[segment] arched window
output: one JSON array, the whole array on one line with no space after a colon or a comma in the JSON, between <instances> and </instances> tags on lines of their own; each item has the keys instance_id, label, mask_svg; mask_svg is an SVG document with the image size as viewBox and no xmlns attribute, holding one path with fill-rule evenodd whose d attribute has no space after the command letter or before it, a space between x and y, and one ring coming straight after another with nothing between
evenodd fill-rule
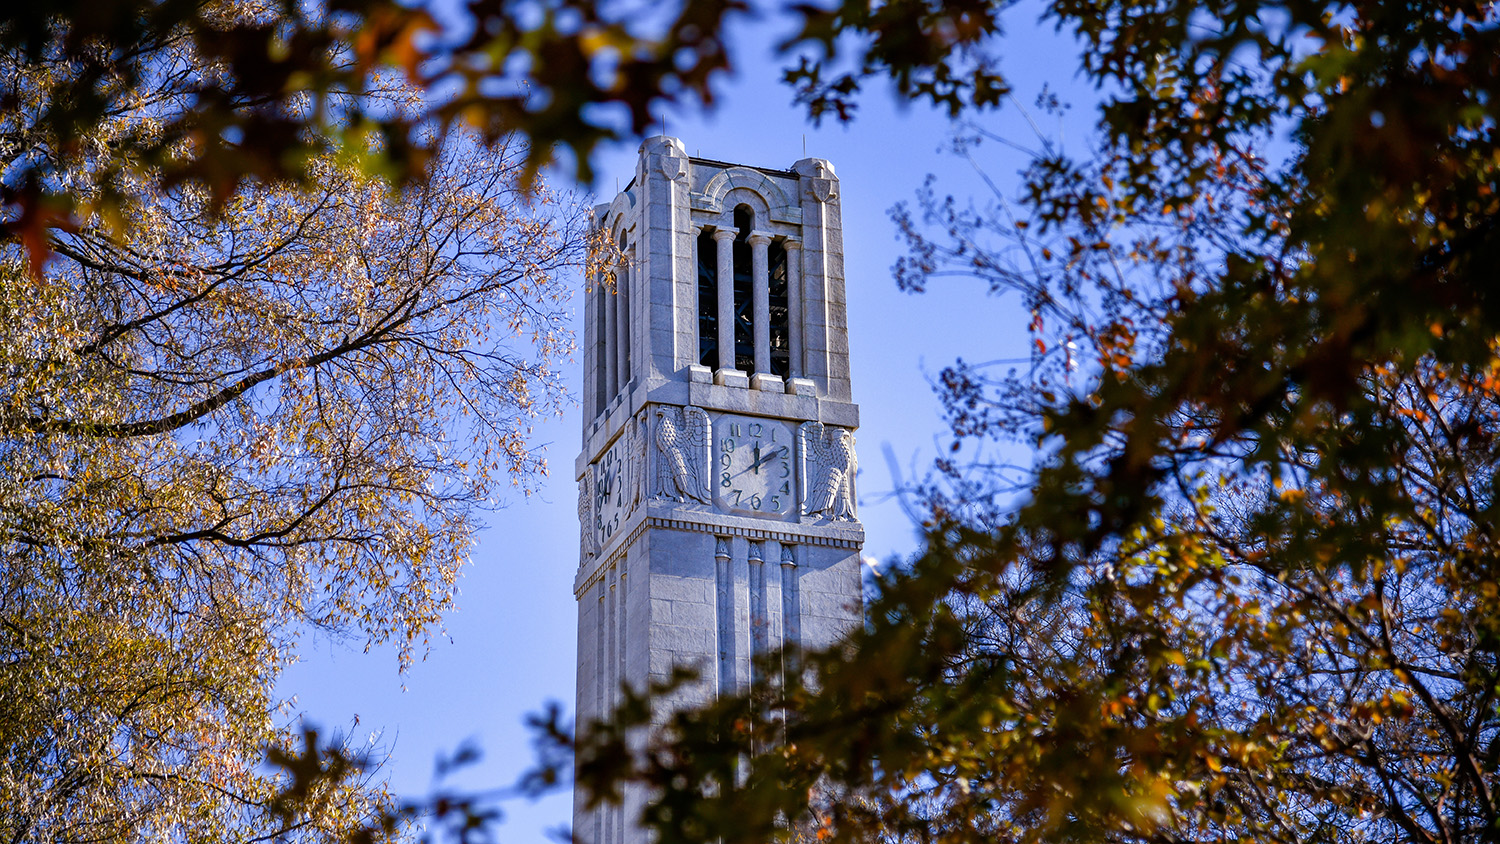
<instances>
[{"instance_id":1,"label":"arched window","mask_svg":"<svg viewBox=\"0 0 1500 844\"><path fill-rule=\"evenodd\" d=\"M733 209L734 237L730 244L732 280L734 367L745 372L755 372L755 286L753 249L748 240L754 229L755 214L748 205L742 204ZM717 370L720 362L719 351L718 268L720 243L715 239L716 229L706 228L699 232L696 242L698 363ZM768 322L770 373L786 379L790 374L789 290L788 253L783 241L777 240L768 244L766 258L769 317Z\"/></svg>"},{"instance_id":2,"label":"arched window","mask_svg":"<svg viewBox=\"0 0 1500 844\"><path fill-rule=\"evenodd\" d=\"M594 370L597 407L601 414L629 380L631 368L630 341L631 333L629 291L629 277L631 270L627 257L630 247L624 230L618 233L619 262L611 266L600 268L597 282L594 286L595 318Z\"/></svg>"},{"instance_id":3,"label":"arched window","mask_svg":"<svg viewBox=\"0 0 1500 844\"><path fill-rule=\"evenodd\" d=\"M733 243L733 265L735 364L737 369L748 372L754 372L753 284L751 247L746 241L753 228L754 215L749 206L741 204L734 209L734 223L737 233Z\"/></svg>"},{"instance_id":4,"label":"arched window","mask_svg":"<svg viewBox=\"0 0 1500 844\"><path fill-rule=\"evenodd\" d=\"M701 230L697 239L697 292L698 340L699 364L715 370L718 366L717 269L717 245L712 236L712 232L706 228Z\"/></svg>"},{"instance_id":5,"label":"arched window","mask_svg":"<svg viewBox=\"0 0 1500 844\"><path fill-rule=\"evenodd\" d=\"M630 294L632 268L629 257L629 246L624 230L619 234L619 247L622 261L618 269L616 281L617 313L616 341L621 345L617 351L617 377L614 390L617 394L630 381L631 371L631 338L633 329L631 315Z\"/></svg>"}]
</instances>

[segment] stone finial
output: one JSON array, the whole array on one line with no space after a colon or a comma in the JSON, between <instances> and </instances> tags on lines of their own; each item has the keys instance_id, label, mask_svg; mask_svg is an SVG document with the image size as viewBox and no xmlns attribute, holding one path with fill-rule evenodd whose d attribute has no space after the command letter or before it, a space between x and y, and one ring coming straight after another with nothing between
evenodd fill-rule
<instances>
[{"instance_id":1,"label":"stone finial","mask_svg":"<svg viewBox=\"0 0 1500 844\"><path fill-rule=\"evenodd\" d=\"M644 173L654 155L656 166L669 181L678 182L685 180L688 174L688 164L684 146L681 140L670 136L660 135L645 139L640 146L639 169Z\"/></svg>"},{"instance_id":2,"label":"stone finial","mask_svg":"<svg viewBox=\"0 0 1500 844\"><path fill-rule=\"evenodd\" d=\"M682 141L678 138L666 135L658 135L643 139L638 151L642 155L656 154L686 157L685 147Z\"/></svg>"}]
</instances>

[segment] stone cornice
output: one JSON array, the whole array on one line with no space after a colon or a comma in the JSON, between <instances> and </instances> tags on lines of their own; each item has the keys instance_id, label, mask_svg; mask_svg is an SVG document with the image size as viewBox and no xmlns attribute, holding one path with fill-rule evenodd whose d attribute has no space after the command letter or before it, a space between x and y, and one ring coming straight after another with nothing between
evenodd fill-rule
<instances>
[{"instance_id":1,"label":"stone cornice","mask_svg":"<svg viewBox=\"0 0 1500 844\"><path fill-rule=\"evenodd\" d=\"M612 567L640 537L643 532L650 528L702 533L726 537L741 537L754 540L770 540L786 544L819 546L858 550L863 546L864 532L859 522L821 522L813 524L790 522L776 522L719 514L715 511L704 511L703 515L712 517L712 521L693 518L691 512L680 512L633 517L631 530L624 537L607 543L604 553L583 562L575 578L574 597L579 597Z\"/></svg>"}]
</instances>

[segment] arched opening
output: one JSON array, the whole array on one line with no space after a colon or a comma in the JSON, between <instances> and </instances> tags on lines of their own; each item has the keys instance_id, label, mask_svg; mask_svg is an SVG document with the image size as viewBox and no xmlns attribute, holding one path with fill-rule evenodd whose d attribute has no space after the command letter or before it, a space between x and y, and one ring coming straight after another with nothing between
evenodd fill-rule
<instances>
[{"instance_id":1,"label":"arched opening","mask_svg":"<svg viewBox=\"0 0 1500 844\"><path fill-rule=\"evenodd\" d=\"M617 382L614 386L615 393L624 388L631 378L631 339L633 331L630 300L630 279L631 269L629 255L629 246L625 232L621 230L618 241L621 259L616 279L617 313L618 323L616 333L616 340L620 345L617 353Z\"/></svg>"},{"instance_id":2,"label":"arched opening","mask_svg":"<svg viewBox=\"0 0 1500 844\"><path fill-rule=\"evenodd\" d=\"M756 214L748 204L739 204L731 213L733 238L729 239L726 271L730 273L730 290L724 291L732 306L732 322L733 366L741 371L756 372L756 284L763 284L768 306L766 332L770 348L761 350L769 358L768 373L787 378L791 372L789 285L788 251L782 239L753 247L749 241L755 230ZM720 368L720 326L719 293L720 242L716 237L725 237L723 228L704 227L696 238L697 305L698 363L712 369ZM754 251L764 247L766 277L756 279Z\"/></svg>"},{"instance_id":3,"label":"arched opening","mask_svg":"<svg viewBox=\"0 0 1500 844\"><path fill-rule=\"evenodd\" d=\"M754 371L753 283L751 247L747 241L753 228L754 216L751 207L741 204L734 209L733 218L736 234L733 244L733 266L735 365L737 369L748 372Z\"/></svg>"},{"instance_id":4,"label":"arched opening","mask_svg":"<svg viewBox=\"0 0 1500 844\"><path fill-rule=\"evenodd\" d=\"M608 339L611 303L606 286L610 271L609 267L601 266L596 270L595 281L592 292L594 301L594 380L596 413L602 415L609 400L609 356L612 351L609 346Z\"/></svg>"},{"instance_id":5,"label":"arched opening","mask_svg":"<svg viewBox=\"0 0 1500 844\"><path fill-rule=\"evenodd\" d=\"M699 364L715 370L718 366L717 267L717 245L709 228L701 229L697 239L697 312Z\"/></svg>"}]
</instances>

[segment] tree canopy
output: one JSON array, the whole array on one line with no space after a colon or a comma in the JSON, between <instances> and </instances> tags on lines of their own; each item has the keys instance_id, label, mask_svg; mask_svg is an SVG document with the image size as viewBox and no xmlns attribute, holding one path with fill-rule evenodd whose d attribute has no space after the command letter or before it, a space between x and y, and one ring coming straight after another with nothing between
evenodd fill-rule
<instances>
[{"instance_id":1,"label":"tree canopy","mask_svg":"<svg viewBox=\"0 0 1500 844\"><path fill-rule=\"evenodd\" d=\"M128 225L53 227L43 264L15 237L0 246L0 707L0 837L13 841L224 840L342 836L372 818L388 798L347 764L329 778L298 779L291 755L281 773L263 767L267 748L293 745L273 689L299 638L313 631L396 646L404 664L420 651L450 601L484 509L498 502L507 483L529 491L545 466L527 435L534 415L557 412L565 398L554 365L573 348L565 308L569 277L586 262L587 211L524 177L528 147L512 136L490 143L457 128L434 136L420 178L399 186L331 153L311 157L297 183L247 173L223 196L201 180L172 184L122 168L108 174ZM115 143L154 121L173 88L142 85L98 130L74 134L69 147L5 148L88 196L116 160ZM190 43L161 45L151 67L188 76L203 69ZM56 72L9 51L7 81ZM35 116L34 104L0 103L11 123Z\"/></svg>"},{"instance_id":2,"label":"tree canopy","mask_svg":"<svg viewBox=\"0 0 1500 844\"><path fill-rule=\"evenodd\" d=\"M1494 521L1497 347L1496 119L1500 32L1493 3L1299 3L1055 0L1044 18L1080 39L1078 70L1100 90L1098 146L1076 159L1044 145L1012 209L931 202L899 217L914 246L897 279L915 289L956 268L1025 301L1036 353L1013 374L961 362L944 373L942 395L960 440L1020 440L1037 454L1012 506L1008 480L949 463L925 493L927 550L888 580L849 647L804 657L810 679L767 701L724 700L678 717L644 754L622 738L649 716L644 703L580 738L581 784L604 796L622 777L646 780L662 794L646 819L666 842L712 840L1496 840L1498 586ZM425 12L393 3L223 5L128 0L16 8L0 21L5 272L6 571L0 721L10 837L83 838L68 819L95 818L125 838L182 823L218 834L268 806L244 751L266 737L265 679L294 620L415 639L441 606L487 476L465 470L506 465L470 446L493 435L523 477L530 461L515 434L554 346L547 269L575 261L563 229L507 210L512 188L563 143L585 168L592 144L649 123L654 103L711 98L734 2L684 3L656 16L594 2L474 3L468 38L439 38ZM848 116L870 77L978 120L1005 100L1003 5L983 0L794 6L788 77L814 115ZM446 158L444 126L528 135L521 171ZM471 340L502 324L541 344L537 356ZM454 95L408 100L391 75ZM325 803L358 815L363 805L324 791ZM747 757L747 735L780 737Z\"/></svg>"},{"instance_id":3,"label":"tree canopy","mask_svg":"<svg viewBox=\"0 0 1500 844\"><path fill-rule=\"evenodd\" d=\"M672 100L712 101L711 77L728 65L722 35L727 14L746 8L739 0L695 0L666 15L641 15L629 7L575 0L528 4L479 0L464 4L468 28L443 27L423 5L376 0L305 3L286 0L68 0L55 3L15 3L0 15L0 52L5 62L0 83L0 199L5 233L23 238L38 262L45 253L50 229L102 223L118 228L126 211L121 184L146 178L168 187L184 183L201 185L216 208L246 179L317 181L319 161L325 154L360 163L364 170L404 184L420 181L446 127L465 126L492 142L512 133L529 139L520 165L524 185L559 151L570 152L579 174L587 181L595 145L645 128L653 121L652 106ZM393 80L423 95L394 105L388 96Z\"/></svg>"},{"instance_id":4,"label":"tree canopy","mask_svg":"<svg viewBox=\"0 0 1500 844\"><path fill-rule=\"evenodd\" d=\"M848 646L805 657L810 679L766 700L722 699L703 711L680 713L644 752L625 739L649 720L644 704L579 735L580 783L601 799L623 778L648 782L661 796L644 818L664 841L1463 841L1500 839L1500 673L1495 481L1500 327L1491 293L1500 252L1496 96L1500 76L1500 26L1493 3L1314 3L1050 2L1043 19L1078 37L1080 71L1099 87L1098 143L1078 158L1042 142L1019 192L969 204L930 194L895 215L912 248L895 273L914 292L949 275L970 275L991 293L1018 295L1031 315L1032 361L1013 370L959 362L942 374L940 393L959 443L1021 443L1036 456L1021 480L948 460L922 492L927 548L888 578ZM808 17L846 73L815 63L791 72L814 109L838 109L869 75L890 75L904 94L947 101L985 136L984 107L1005 99L1000 4L939 1L869 5L849 2ZM747 758L745 737L770 734L782 740Z\"/></svg>"}]
</instances>

